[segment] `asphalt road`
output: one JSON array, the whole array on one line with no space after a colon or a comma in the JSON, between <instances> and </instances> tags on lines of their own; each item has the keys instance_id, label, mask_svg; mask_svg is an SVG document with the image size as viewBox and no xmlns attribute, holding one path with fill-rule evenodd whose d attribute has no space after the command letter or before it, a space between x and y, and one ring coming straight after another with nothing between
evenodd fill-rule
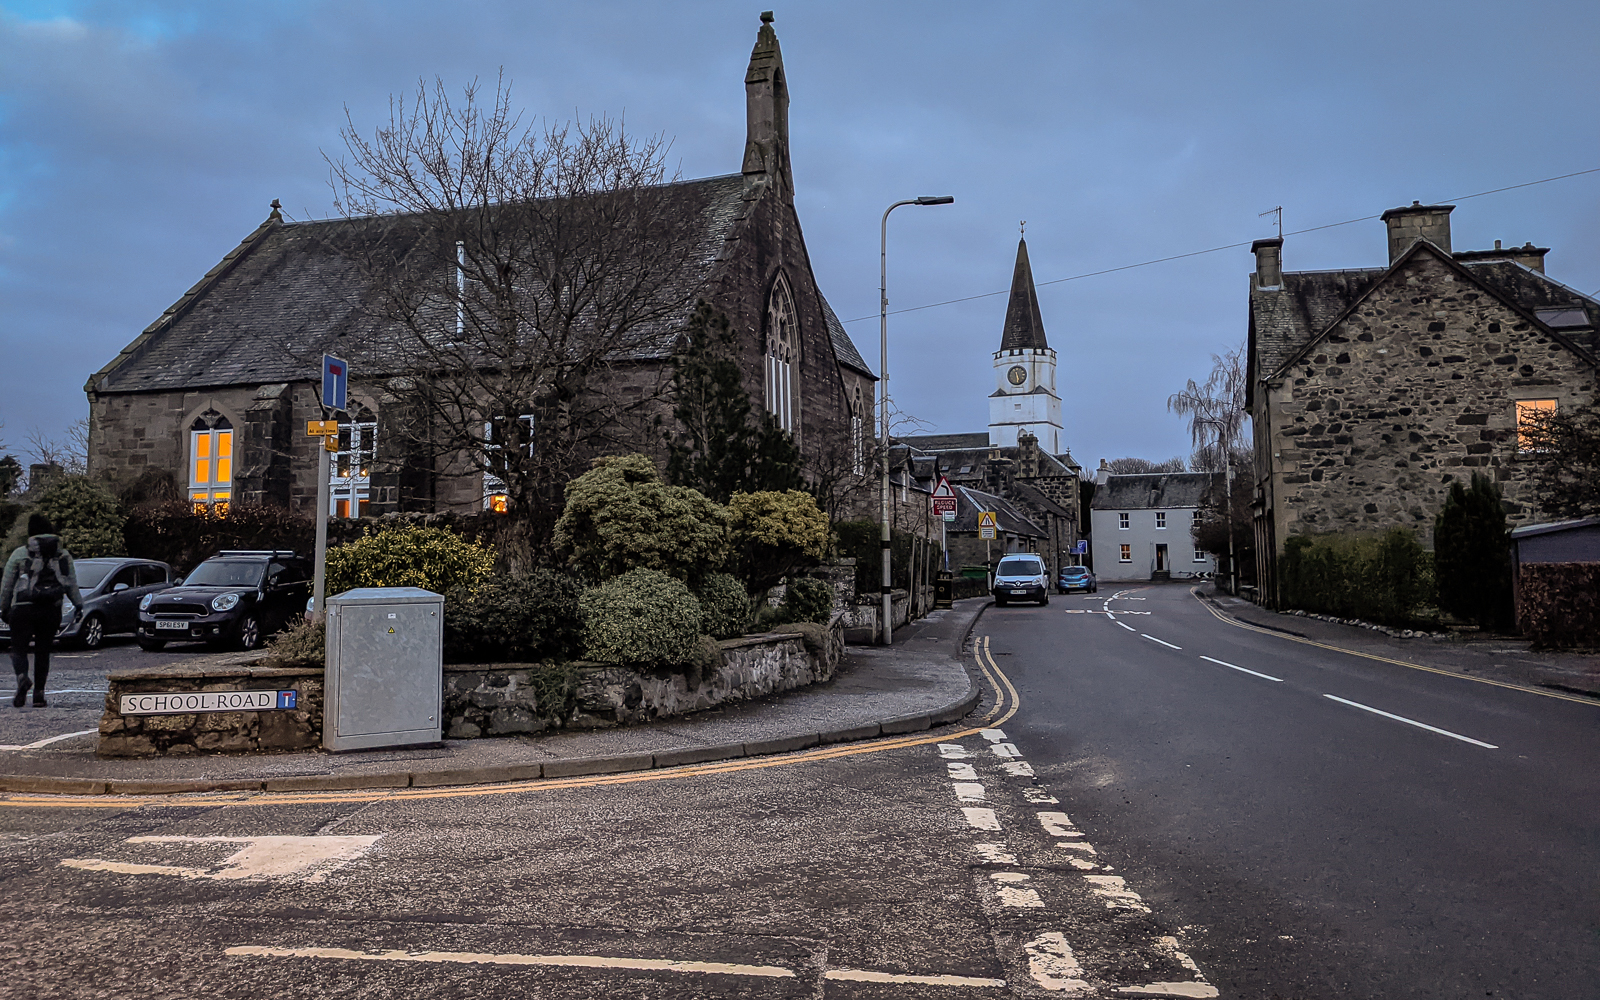
<instances>
[{"instance_id":1,"label":"asphalt road","mask_svg":"<svg viewBox=\"0 0 1600 1000\"><path fill-rule=\"evenodd\" d=\"M1021 693L1022 710L1007 728L1106 860L1139 870L1146 902L1188 930L1189 952L1224 996L1261 998L1448 997L1582 998L1600 996L1600 707L1384 664L1225 624L1179 584L1117 589L1108 583L1094 596L1055 597L1047 608L991 608L982 620L994 653Z\"/></svg>"},{"instance_id":2,"label":"asphalt road","mask_svg":"<svg viewBox=\"0 0 1600 1000\"><path fill-rule=\"evenodd\" d=\"M58 750L69 745L61 737L91 746L94 738L80 734L97 729L103 710L109 672L155 666L211 651L202 644L177 644L158 652L145 652L138 647L131 636L107 637L100 648L91 651L71 644L58 644L52 653L46 689L47 707L35 709L30 698L22 709L12 707L11 696L15 690L8 643L0 643L0 753L44 740L55 741L47 745Z\"/></svg>"}]
</instances>

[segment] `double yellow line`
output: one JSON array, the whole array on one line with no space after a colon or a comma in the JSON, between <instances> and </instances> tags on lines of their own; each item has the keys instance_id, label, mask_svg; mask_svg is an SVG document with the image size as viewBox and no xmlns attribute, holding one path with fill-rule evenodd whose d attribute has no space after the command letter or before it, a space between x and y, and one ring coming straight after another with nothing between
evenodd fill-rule
<instances>
[{"instance_id":1,"label":"double yellow line","mask_svg":"<svg viewBox=\"0 0 1600 1000\"><path fill-rule=\"evenodd\" d=\"M1003 724L1016 714L1020 702L1016 689L994 661L986 635L975 642L974 658L980 671L995 693L995 701L981 726L933 736L909 736L830 746L789 754L611 775L531 780L491 785L453 787L377 789L367 791L207 793L185 795L137 796L18 795L0 798L0 808L77 809L120 809L150 805L224 805L257 806L323 803L366 803L384 801L443 799L519 794L618 785L716 775L811 763L957 740Z\"/></svg>"}]
</instances>

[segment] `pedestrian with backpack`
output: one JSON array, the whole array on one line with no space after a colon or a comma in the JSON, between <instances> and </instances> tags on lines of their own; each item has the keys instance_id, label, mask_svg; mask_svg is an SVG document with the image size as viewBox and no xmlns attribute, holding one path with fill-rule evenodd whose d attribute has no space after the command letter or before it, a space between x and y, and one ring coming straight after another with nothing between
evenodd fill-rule
<instances>
[{"instance_id":1,"label":"pedestrian with backpack","mask_svg":"<svg viewBox=\"0 0 1600 1000\"><path fill-rule=\"evenodd\" d=\"M22 707L31 686L34 707L46 707L48 703L44 695L51 649L60 624L63 598L71 600L77 615L82 615L83 600L75 579L72 559L49 520L42 514L29 515L27 543L12 552L0 580L0 618L7 622L11 630L11 654L18 685L12 705ZM33 679L29 678L28 649L31 642L34 648Z\"/></svg>"}]
</instances>

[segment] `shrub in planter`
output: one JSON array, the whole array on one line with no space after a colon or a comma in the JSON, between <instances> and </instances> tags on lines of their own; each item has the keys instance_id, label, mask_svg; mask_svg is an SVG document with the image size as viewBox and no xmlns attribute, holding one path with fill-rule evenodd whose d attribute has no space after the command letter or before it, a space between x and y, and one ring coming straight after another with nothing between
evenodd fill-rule
<instances>
[{"instance_id":1,"label":"shrub in planter","mask_svg":"<svg viewBox=\"0 0 1600 1000\"><path fill-rule=\"evenodd\" d=\"M683 580L692 580L705 571L718 569L727 561L727 510L693 489L662 484L653 461L642 454L598 458L591 469L565 486L566 505L554 533L555 552L569 559L573 568L587 580L604 580L640 567L657 570Z\"/></svg>"},{"instance_id":2,"label":"shrub in planter","mask_svg":"<svg viewBox=\"0 0 1600 1000\"><path fill-rule=\"evenodd\" d=\"M831 621L834 602L834 589L825 581L809 578L798 578L789 580L783 603L786 622L810 622L825 625Z\"/></svg>"},{"instance_id":3,"label":"shrub in planter","mask_svg":"<svg viewBox=\"0 0 1600 1000\"><path fill-rule=\"evenodd\" d=\"M818 508L814 497L801 490L735 493L727 506L732 518L731 535L741 574L752 593L763 593L785 577L793 576L796 570L816 564L825 552L829 541L828 517Z\"/></svg>"},{"instance_id":4,"label":"shrub in planter","mask_svg":"<svg viewBox=\"0 0 1600 1000\"><path fill-rule=\"evenodd\" d=\"M750 619L750 599L742 583L733 575L722 573L711 573L704 577L697 592L704 616L703 627L706 633L717 639L735 638L743 635Z\"/></svg>"},{"instance_id":5,"label":"shrub in planter","mask_svg":"<svg viewBox=\"0 0 1600 1000\"><path fill-rule=\"evenodd\" d=\"M574 577L543 567L528 574L490 582L475 593L464 587L453 588L446 596L445 619L445 658L451 662L529 662L537 660L565 660L577 656L581 649L578 603L583 590Z\"/></svg>"},{"instance_id":6,"label":"shrub in planter","mask_svg":"<svg viewBox=\"0 0 1600 1000\"><path fill-rule=\"evenodd\" d=\"M685 584L657 570L636 569L585 591L580 600L585 655L588 659L611 663L644 663L681 664L693 660L702 631L702 611L699 602Z\"/></svg>"},{"instance_id":7,"label":"shrub in planter","mask_svg":"<svg viewBox=\"0 0 1600 1000\"><path fill-rule=\"evenodd\" d=\"M311 622L303 619L270 638L266 650L266 665L274 667L325 667L326 638L325 621Z\"/></svg>"},{"instance_id":8,"label":"shrub in planter","mask_svg":"<svg viewBox=\"0 0 1600 1000\"><path fill-rule=\"evenodd\" d=\"M326 565L326 593L334 595L356 587L418 587L445 594L458 587L475 593L487 582L494 563L494 550L480 543L470 542L445 529L402 526L367 534L362 539L328 550Z\"/></svg>"}]
</instances>

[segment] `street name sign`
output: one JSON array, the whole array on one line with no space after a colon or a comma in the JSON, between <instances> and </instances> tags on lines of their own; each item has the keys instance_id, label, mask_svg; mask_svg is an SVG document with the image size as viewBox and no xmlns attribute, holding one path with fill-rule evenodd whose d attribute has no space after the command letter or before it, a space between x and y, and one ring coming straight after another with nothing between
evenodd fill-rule
<instances>
[{"instance_id":1,"label":"street name sign","mask_svg":"<svg viewBox=\"0 0 1600 1000\"><path fill-rule=\"evenodd\" d=\"M146 715L275 710L291 710L297 707L298 692L294 690L269 690L265 691L214 691L130 694L121 696L121 715Z\"/></svg>"},{"instance_id":2,"label":"street name sign","mask_svg":"<svg viewBox=\"0 0 1600 1000\"><path fill-rule=\"evenodd\" d=\"M954 521L957 508L957 500L952 488L945 477L941 475L932 495L931 503L934 515L942 518L947 521Z\"/></svg>"},{"instance_id":3,"label":"street name sign","mask_svg":"<svg viewBox=\"0 0 1600 1000\"><path fill-rule=\"evenodd\" d=\"M995 512L979 512L979 539L991 540L997 538L997 520Z\"/></svg>"}]
</instances>

